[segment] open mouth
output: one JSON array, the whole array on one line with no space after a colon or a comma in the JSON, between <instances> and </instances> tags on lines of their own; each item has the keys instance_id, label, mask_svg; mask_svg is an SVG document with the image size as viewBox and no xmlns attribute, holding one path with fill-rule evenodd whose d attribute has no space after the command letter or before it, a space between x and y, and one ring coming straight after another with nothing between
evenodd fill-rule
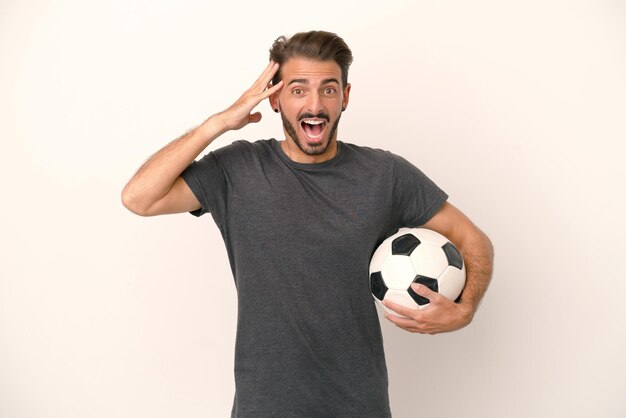
<instances>
[{"instance_id":1,"label":"open mouth","mask_svg":"<svg viewBox=\"0 0 626 418\"><path fill-rule=\"evenodd\" d=\"M327 123L325 120L314 118L316 119L304 119L301 123L302 128L307 138L311 142L319 142L322 138L326 128Z\"/></svg>"}]
</instances>

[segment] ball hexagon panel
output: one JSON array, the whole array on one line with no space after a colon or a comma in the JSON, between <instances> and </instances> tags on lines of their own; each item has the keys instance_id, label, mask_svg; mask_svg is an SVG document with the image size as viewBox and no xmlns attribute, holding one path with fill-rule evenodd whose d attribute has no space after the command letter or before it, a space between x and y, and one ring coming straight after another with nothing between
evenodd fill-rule
<instances>
[{"instance_id":1,"label":"ball hexagon panel","mask_svg":"<svg viewBox=\"0 0 626 418\"><path fill-rule=\"evenodd\" d=\"M455 299L460 293L462 291L465 284L465 269L459 269L453 266L449 266L438 279L439 293L451 299Z\"/></svg>"},{"instance_id":2,"label":"ball hexagon panel","mask_svg":"<svg viewBox=\"0 0 626 418\"><path fill-rule=\"evenodd\" d=\"M411 257L399 255L391 255L384 261L381 267L381 272L384 282L389 289L405 290L409 287L416 275Z\"/></svg>"},{"instance_id":3,"label":"ball hexagon panel","mask_svg":"<svg viewBox=\"0 0 626 418\"><path fill-rule=\"evenodd\" d=\"M443 252L441 247L430 242L422 242L412 253L410 257L415 270L416 274L433 278L438 278L448 266L448 261Z\"/></svg>"},{"instance_id":4,"label":"ball hexagon panel","mask_svg":"<svg viewBox=\"0 0 626 418\"><path fill-rule=\"evenodd\" d=\"M447 238L440 234L434 231L422 228L418 228L414 229L409 229L406 231L411 231L411 233L415 235L423 242L429 242L440 247L444 246L448 242L449 242Z\"/></svg>"}]
</instances>

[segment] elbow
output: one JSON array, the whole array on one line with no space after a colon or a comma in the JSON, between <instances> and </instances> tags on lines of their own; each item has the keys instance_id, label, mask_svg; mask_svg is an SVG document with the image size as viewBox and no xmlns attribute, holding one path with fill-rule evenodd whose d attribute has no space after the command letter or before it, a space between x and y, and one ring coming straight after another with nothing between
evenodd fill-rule
<instances>
[{"instance_id":1,"label":"elbow","mask_svg":"<svg viewBox=\"0 0 626 418\"><path fill-rule=\"evenodd\" d=\"M461 240L460 247L462 253L470 253L482 260L483 265L489 266L490 271L493 267L493 265L495 254L494 246L491 240L482 230L475 226L473 228L473 233L466 233Z\"/></svg>"},{"instance_id":2,"label":"elbow","mask_svg":"<svg viewBox=\"0 0 626 418\"><path fill-rule=\"evenodd\" d=\"M493 263L493 260L495 256L495 250L494 246L492 242L487 235L483 233L485 241L485 245L487 249L487 252L489 256Z\"/></svg>"},{"instance_id":3,"label":"elbow","mask_svg":"<svg viewBox=\"0 0 626 418\"><path fill-rule=\"evenodd\" d=\"M494 246L490 238L481 230L477 228L478 234L478 239L477 243L482 250L483 256L492 263L494 258Z\"/></svg>"},{"instance_id":4,"label":"elbow","mask_svg":"<svg viewBox=\"0 0 626 418\"><path fill-rule=\"evenodd\" d=\"M494 254L494 251L493 244L489 238L484 232L480 231L480 232L482 236L483 247L485 251L490 258L493 258Z\"/></svg>"},{"instance_id":5,"label":"elbow","mask_svg":"<svg viewBox=\"0 0 626 418\"><path fill-rule=\"evenodd\" d=\"M127 185L123 190L121 194L121 201L124 207L134 214L144 217L151 216L148 205L141 204L141 202L131 190L130 191Z\"/></svg>"},{"instance_id":6,"label":"elbow","mask_svg":"<svg viewBox=\"0 0 626 418\"><path fill-rule=\"evenodd\" d=\"M493 272L495 255L494 246L492 242L486 234L482 233L482 241L483 255L485 263L488 267L490 277Z\"/></svg>"}]
</instances>

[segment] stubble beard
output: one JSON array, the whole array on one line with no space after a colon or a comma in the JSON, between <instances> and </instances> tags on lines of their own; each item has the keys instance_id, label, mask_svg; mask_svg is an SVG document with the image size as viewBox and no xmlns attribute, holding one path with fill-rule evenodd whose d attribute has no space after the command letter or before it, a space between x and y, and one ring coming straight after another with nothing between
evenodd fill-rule
<instances>
[{"instance_id":1,"label":"stubble beard","mask_svg":"<svg viewBox=\"0 0 626 418\"><path fill-rule=\"evenodd\" d=\"M309 145L304 141L299 138L294 127L284 115L281 108L281 117L284 129L286 130L288 134L293 140L301 151L307 155L312 156L324 154L334 137L336 133L341 116L340 114L331 128L328 138L326 142L323 141L318 144Z\"/></svg>"}]
</instances>

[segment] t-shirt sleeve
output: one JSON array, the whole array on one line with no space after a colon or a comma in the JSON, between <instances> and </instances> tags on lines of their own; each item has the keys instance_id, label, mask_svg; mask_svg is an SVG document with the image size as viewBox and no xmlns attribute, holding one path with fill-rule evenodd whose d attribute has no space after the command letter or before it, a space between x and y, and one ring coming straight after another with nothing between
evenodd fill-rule
<instances>
[{"instance_id":1,"label":"t-shirt sleeve","mask_svg":"<svg viewBox=\"0 0 626 418\"><path fill-rule=\"evenodd\" d=\"M447 194L419 169L402 157L396 156L394 171L393 198L394 202L393 208L396 213L393 219L398 219L400 223L397 227L419 227L425 223L441 208L448 198Z\"/></svg>"},{"instance_id":2,"label":"t-shirt sleeve","mask_svg":"<svg viewBox=\"0 0 626 418\"><path fill-rule=\"evenodd\" d=\"M200 216L206 213L212 213L213 217L217 219L223 214L226 199L227 187L227 177L224 169L215 152L210 152L200 159L191 163L180 175L188 185L200 203L202 208L189 213L195 216Z\"/></svg>"}]
</instances>

